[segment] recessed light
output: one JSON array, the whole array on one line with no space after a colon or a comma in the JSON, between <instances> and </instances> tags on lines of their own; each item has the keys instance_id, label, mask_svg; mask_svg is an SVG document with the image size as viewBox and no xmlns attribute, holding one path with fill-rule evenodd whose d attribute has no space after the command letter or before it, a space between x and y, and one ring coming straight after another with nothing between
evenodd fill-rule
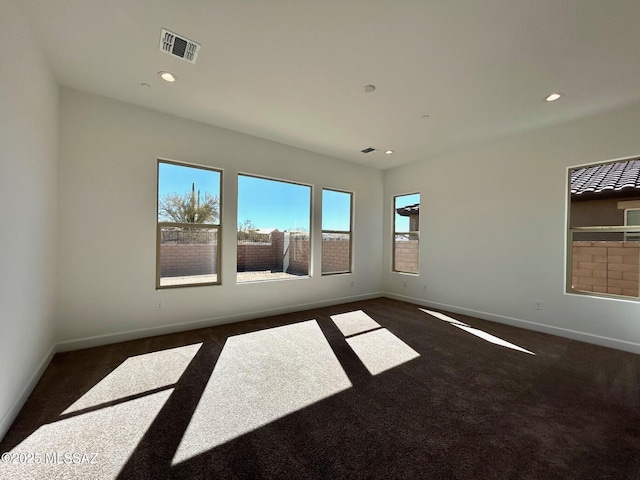
<instances>
[{"instance_id":1,"label":"recessed light","mask_svg":"<svg viewBox=\"0 0 640 480\"><path fill-rule=\"evenodd\" d=\"M171 83L175 82L177 79L177 77L171 73L166 71L159 71L158 74L164 81Z\"/></svg>"},{"instance_id":2,"label":"recessed light","mask_svg":"<svg viewBox=\"0 0 640 480\"><path fill-rule=\"evenodd\" d=\"M385 154L389 155L394 153L394 151L392 150L387 150L386 149Z\"/></svg>"},{"instance_id":3,"label":"recessed light","mask_svg":"<svg viewBox=\"0 0 640 480\"><path fill-rule=\"evenodd\" d=\"M140 83L140 86L145 88L149 88L151 87L150 84L146 83Z\"/></svg>"},{"instance_id":4,"label":"recessed light","mask_svg":"<svg viewBox=\"0 0 640 480\"><path fill-rule=\"evenodd\" d=\"M558 100L564 94L559 92L558 92L554 92L545 97L545 101L550 102L552 102Z\"/></svg>"},{"instance_id":5,"label":"recessed light","mask_svg":"<svg viewBox=\"0 0 640 480\"><path fill-rule=\"evenodd\" d=\"M370 84L364 86L364 92L367 93L371 93L375 91L376 89L375 85Z\"/></svg>"}]
</instances>

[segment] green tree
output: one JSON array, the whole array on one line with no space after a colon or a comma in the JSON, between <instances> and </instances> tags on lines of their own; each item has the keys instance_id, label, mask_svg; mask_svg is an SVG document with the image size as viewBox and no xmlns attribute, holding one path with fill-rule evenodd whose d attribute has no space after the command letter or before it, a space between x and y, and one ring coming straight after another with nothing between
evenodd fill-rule
<instances>
[{"instance_id":1,"label":"green tree","mask_svg":"<svg viewBox=\"0 0 640 480\"><path fill-rule=\"evenodd\" d=\"M165 221L179 223L217 223L219 219L219 201L218 197L206 192L202 198L199 189L196 193L195 187L195 183L192 183L192 191L183 194L173 193L164 195L160 200L158 208L160 221Z\"/></svg>"}]
</instances>

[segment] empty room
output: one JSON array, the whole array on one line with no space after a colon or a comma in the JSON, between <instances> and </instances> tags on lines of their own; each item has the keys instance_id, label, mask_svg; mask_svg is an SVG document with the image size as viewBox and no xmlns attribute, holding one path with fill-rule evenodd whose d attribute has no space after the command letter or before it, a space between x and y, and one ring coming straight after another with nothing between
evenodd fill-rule
<instances>
[{"instance_id":1,"label":"empty room","mask_svg":"<svg viewBox=\"0 0 640 480\"><path fill-rule=\"evenodd\" d=\"M342 2L238 1L0 0L0 218L3 226L0 247L0 479L311 478L554 479L639 479L640 470L640 3L636 0L481 0L465 2L355 0Z\"/></svg>"}]
</instances>

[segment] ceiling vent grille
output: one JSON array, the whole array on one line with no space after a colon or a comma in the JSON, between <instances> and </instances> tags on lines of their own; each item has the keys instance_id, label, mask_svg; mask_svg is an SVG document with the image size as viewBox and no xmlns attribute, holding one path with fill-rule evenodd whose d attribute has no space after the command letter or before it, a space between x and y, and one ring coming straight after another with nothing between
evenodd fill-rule
<instances>
[{"instance_id":1,"label":"ceiling vent grille","mask_svg":"<svg viewBox=\"0 0 640 480\"><path fill-rule=\"evenodd\" d=\"M164 52L182 59L195 64L201 45L191 40L163 28L161 29L161 33L159 49Z\"/></svg>"},{"instance_id":2,"label":"ceiling vent grille","mask_svg":"<svg viewBox=\"0 0 640 480\"><path fill-rule=\"evenodd\" d=\"M360 151L365 154L369 154L375 152L376 150L376 149L372 147L369 147L362 150Z\"/></svg>"}]
</instances>

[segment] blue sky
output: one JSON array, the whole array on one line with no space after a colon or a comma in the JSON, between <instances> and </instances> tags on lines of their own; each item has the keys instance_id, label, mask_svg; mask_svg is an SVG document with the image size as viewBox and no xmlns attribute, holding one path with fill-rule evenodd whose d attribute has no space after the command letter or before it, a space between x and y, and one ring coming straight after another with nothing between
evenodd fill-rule
<instances>
[{"instance_id":1,"label":"blue sky","mask_svg":"<svg viewBox=\"0 0 640 480\"><path fill-rule=\"evenodd\" d=\"M350 224L351 194L347 193L330 190L323 190L322 201L322 230L350 231Z\"/></svg>"},{"instance_id":2,"label":"blue sky","mask_svg":"<svg viewBox=\"0 0 640 480\"><path fill-rule=\"evenodd\" d=\"M168 163L159 163L159 196L163 196L167 194L174 193L182 194L191 191L192 183L195 183L196 189L201 191L201 196L206 192L219 196L220 172L198 168L187 167Z\"/></svg>"},{"instance_id":3,"label":"blue sky","mask_svg":"<svg viewBox=\"0 0 640 480\"><path fill-rule=\"evenodd\" d=\"M310 230L310 202L311 188L308 186L242 175L238 175L238 223L250 220L256 228L276 228L282 231L299 229ZM196 190L200 190L201 195L208 193L219 197L220 173L215 171L160 162L158 192L160 197L170 193L184 194L191 191L191 185L195 182ZM323 228L331 230L349 230L349 213L350 195L345 193L325 190L323 194ZM222 219L228 223L229 219Z\"/></svg>"},{"instance_id":4,"label":"blue sky","mask_svg":"<svg viewBox=\"0 0 640 480\"><path fill-rule=\"evenodd\" d=\"M398 208L406 206L420 203L420 193L403 195L395 197L395 205L394 212ZM395 212L395 231L402 232L409 232L409 217L400 216Z\"/></svg>"},{"instance_id":5,"label":"blue sky","mask_svg":"<svg viewBox=\"0 0 640 480\"><path fill-rule=\"evenodd\" d=\"M256 228L276 228L281 231L288 230L310 230L310 212L311 188L308 186L276 181L248 176L238 175L238 223L250 220Z\"/></svg>"}]
</instances>

